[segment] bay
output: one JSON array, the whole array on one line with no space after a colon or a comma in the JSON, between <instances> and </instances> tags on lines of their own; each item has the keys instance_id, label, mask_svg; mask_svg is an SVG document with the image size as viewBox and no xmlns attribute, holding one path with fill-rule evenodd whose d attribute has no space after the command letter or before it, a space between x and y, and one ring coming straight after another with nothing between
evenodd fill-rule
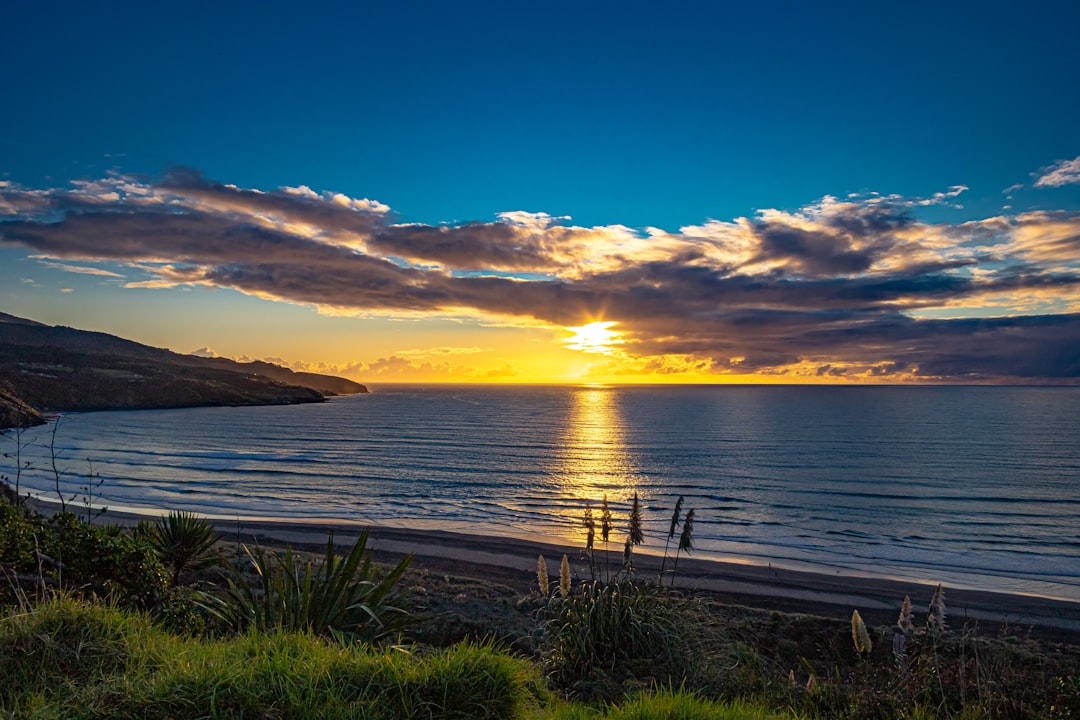
<instances>
[{"instance_id":1,"label":"bay","mask_svg":"<svg viewBox=\"0 0 1080 720\"><path fill-rule=\"evenodd\" d=\"M63 415L55 437L62 492L80 509L91 471L99 476L102 505L151 511L176 508L227 518L340 519L372 524L444 529L476 534L584 542L583 509L607 497L618 522L609 547L614 557L621 553L625 514L635 491L644 503L648 552L663 552L672 508L680 495L695 512L695 556L831 573L890 576L985 590L1029 593L1080 601L1080 388L1014 387L662 386L399 386L313 405L83 413ZM20 478L23 488L55 499L48 426L25 433L31 466ZM8 453L15 442L9 433L0 442Z\"/></svg>"}]
</instances>

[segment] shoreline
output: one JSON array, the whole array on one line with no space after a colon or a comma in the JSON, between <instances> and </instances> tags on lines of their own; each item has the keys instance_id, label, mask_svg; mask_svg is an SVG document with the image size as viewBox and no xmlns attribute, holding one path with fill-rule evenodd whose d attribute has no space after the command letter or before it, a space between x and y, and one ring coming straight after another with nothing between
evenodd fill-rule
<instances>
[{"instance_id":1,"label":"shoreline","mask_svg":"<svg viewBox=\"0 0 1080 720\"><path fill-rule=\"evenodd\" d=\"M677 588L707 591L740 604L794 612L850 617L853 608L883 624L894 624L905 595L909 595L916 609L928 605L936 585L895 579L818 573L684 556L680 558L676 584ZM398 556L413 553L421 565L449 569L468 566L481 577L497 576L504 581L518 578L524 589L535 586L537 555L544 554L554 574L564 553L569 558L575 579L588 578L588 566L582 548L562 544L434 530L415 530L372 525L370 541L375 552ZM1034 625L1062 630L1080 636L1080 603L1034 596L950 588L945 586L950 622L955 628L970 620L997 625ZM334 530L336 545L351 544L363 528L332 523L300 524L285 520L242 523L241 534L268 545L282 543L313 550L324 550L328 531ZM635 567L642 577L658 576L662 558L651 554L635 553ZM621 563L621 548L609 552L613 567ZM227 539L228 526L217 525Z\"/></svg>"},{"instance_id":2,"label":"shoreline","mask_svg":"<svg viewBox=\"0 0 1080 720\"><path fill-rule=\"evenodd\" d=\"M297 549L322 554L331 531L338 549L352 545L366 527L370 529L369 545L377 559L392 559L414 554L414 566L449 575L459 575L507 585L524 595L535 590L537 557L542 553L556 577L563 553L569 558L575 582L590 577L583 548L559 542L472 534L433 529L415 529L342 521L207 518L221 535L221 540L275 547L291 546ZM855 608L871 624L893 625L905 595L909 596L921 622L936 584L883 577L820 573L681 555L675 585L682 590L703 591L727 603L762 609L848 619ZM956 588L944 584L949 623L954 630L976 622L984 631L1019 626L1042 629L1047 636L1080 643L1080 602L1029 595ZM635 567L640 577L658 577L663 556L635 552ZM94 522L108 524L131 525L156 515L110 510ZM621 564L621 546L609 552L612 568ZM38 501L31 504L38 511L56 510L51 503Z\"/></svg>"}]
</instances>

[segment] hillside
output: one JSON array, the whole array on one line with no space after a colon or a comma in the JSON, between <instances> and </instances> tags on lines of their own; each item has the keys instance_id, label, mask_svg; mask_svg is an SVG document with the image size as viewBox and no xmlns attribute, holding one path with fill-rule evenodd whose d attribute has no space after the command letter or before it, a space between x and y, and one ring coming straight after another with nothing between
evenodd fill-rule
<instances>
[{"instance_id":1,"label":"hillside","mask_svg":"<svg viewBox=\"0 0 1080 720\"><path fill-rule=\"evenodd\" d=\"M0 312L0 430L20 423L40 424L40 412L168 408L231 405L289 404L323 401L327 395L366 393L366 386L341 378L294 371L264 362L240 363L223 358L204 358L147 346L108 334L46 325Z\"/></svg>"}]
</instances>

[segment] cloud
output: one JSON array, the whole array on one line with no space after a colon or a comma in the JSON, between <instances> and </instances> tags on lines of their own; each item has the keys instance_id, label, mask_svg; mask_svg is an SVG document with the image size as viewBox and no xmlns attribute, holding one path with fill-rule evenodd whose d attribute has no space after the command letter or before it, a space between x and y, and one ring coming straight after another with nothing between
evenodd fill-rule
<instances>
[{"instance_id":1,"label":"cloud","mask_svg":"<svg viewBox=\"0 0 1080 720\"><path fill-rule=\"evenodd\" d=\"M119 175L46 190L0 185L0 243L22 246L62 268L98 269L54 261L119 262L148 275L124 287L148 289L190 285L225 286L256 297L314 306L324 313L390 316L474 317L493 324L569 327L604 319L622 334L618 357L597 362L592 371L616 374L770 374L815 377L975 380L1080 379L1071 355L1080 332L1080 212L1038 211L953 223L929 223L918 217L922 207L952 203L966 188L959 185L921 199L871 193L825 199L796 210L763 209L751 217L706 221L674 231L608 226L576 227L569 218L524 211L501 212L494 220L440 225L402 223L379 201L298 187L265 192L207 181L196 171L177 168L157 183ZM398 352L367 365L350 366L349 375L412 377L444 371L479 378L482 371L459 364L456 358L483 351L477 347Z\"/></svg>"},{"instance_id":2,"label":"cloud","mask_svg":"<svg viewBox=\"0 0 1080 720\"><path fill-rule=\"evenodd\" d=\"M449 360L426 360L393 354L369 363L361 362L331 366L320 364L316 366L304 363L294 363L289 366L293 369L320 372L384 382L436 380L451 378L462 380L506 379L516 377L519 371L510 363L505 362L495 368L484 369L462 364Z\"/></svg>"},{"instance_id":3,"label":"cloud","mask_svg":"<svg viewBox=\"0 0 1080 720\"><path fill-rule=\"evenodd\" d=\"M108 277L123 278L124 276L118 273L99 268L90 267L43 261L42 264L48 267L72 273Z\"/></svg>"},{"instance_id":4,"label":"cloud","mask_svg":"<svg viewBox=\"0 0 1080 720\"><path fill-rule=\"evenodd\" d=\"M1035 183L1035 187L1058 187L1066 185L1080 183L1080 156L1071 160L1060 160L1050 166L1043 168L1038 172L1039 176Z\"/></svg>"}]
</instances>

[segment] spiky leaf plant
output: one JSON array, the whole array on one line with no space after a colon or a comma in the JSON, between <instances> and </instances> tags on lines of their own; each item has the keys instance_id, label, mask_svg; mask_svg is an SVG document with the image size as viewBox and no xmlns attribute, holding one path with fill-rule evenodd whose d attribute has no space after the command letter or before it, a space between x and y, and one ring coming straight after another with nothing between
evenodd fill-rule
<instances>
[{"instance_id":1,"label":"spiky leaf plant","mask_svg":"<svg viewBox=\"0 0 1080 720\"><path fill-rule=\"evenodd\" d=\"M213 552L213 547L218 538L217 530L207 521L193 514L181 511L173 511L148 527L140 525L135 534L144 533L162 561L171 571L171 586L179 586L181 574L185 571L200 569L216 564L220 560Z\"/></svg>"},{"instance_id":2,"label":"spiky leaf plant","mask_svg":"<svg viewBox=\"0 0 1080 720\"><path fill-rule=\"evenodd\" d=\"M224 605L218 608L219 617L238 629L252 626L263 631L277 629L304 631L351 641L376 641L393 636L413 622L410 614L399 605L399 595L396 586L413 558L410 554L380 577L380 571L367 547L370 531L365 529L349 552L340 558L336 555L332 533L328 540L324 558L320 563L302 562L290 548L281 553L268 553L259 548L245 549L258 581L253 587L236 572L230 577Z\"/></svg>"}]
</instances>

